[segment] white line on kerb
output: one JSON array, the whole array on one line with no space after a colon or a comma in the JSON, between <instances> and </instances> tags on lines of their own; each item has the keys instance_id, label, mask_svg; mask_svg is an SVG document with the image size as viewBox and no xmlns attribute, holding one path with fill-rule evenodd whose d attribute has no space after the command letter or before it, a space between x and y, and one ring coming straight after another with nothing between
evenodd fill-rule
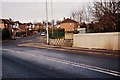
<instances>
[{"instance_id":1,"label":"white line on kerb","mask_svg":"<svg viewBox=\"0 0 120 80\"><path fill-rule=\"evenodd\" d=\"M73 62L61 59L50 57L44 56L42 55L38 56L34 54L25 54L25 52L18 51L7 49L1 49L0 47L0 50L4 50L12 52L14 52L26 55L30 55L35 57L47 59L47 60L60 63L71 65L77 67L86 69L94 71L108 74L114 76L120 77L120 72L112 70L99 67L88 65L80 63Z\"/></svg>"}]
</instances>

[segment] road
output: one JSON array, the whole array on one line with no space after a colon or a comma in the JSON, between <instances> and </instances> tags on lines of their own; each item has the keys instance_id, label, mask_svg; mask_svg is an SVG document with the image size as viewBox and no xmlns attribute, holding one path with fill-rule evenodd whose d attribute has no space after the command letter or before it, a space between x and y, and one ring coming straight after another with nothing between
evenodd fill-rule
<instances>
[{"instance_id":1,"label":"road","mask_svg":"<svg viewBox=\"0 0 120 80\"><path fill-rule=\"evenodd\" d=\"M17 44L21 43L21 41L25 40L29 40L33 39L38 36L39 36L39 34L34 36L26 38L14 40L8 42L4 42L2 47L0 50L1 52L2 50L2 77L5 78L116 78L120 77L120 70L118 67L118 63L119 59L117 58L103 57L97 56L93 56L81 54L80 53L78 54L75 52L71 52L56 50L41 49L26 47L17 47ZM41 42L42 44L42 41Z\"/></svg>"}]
</instances>

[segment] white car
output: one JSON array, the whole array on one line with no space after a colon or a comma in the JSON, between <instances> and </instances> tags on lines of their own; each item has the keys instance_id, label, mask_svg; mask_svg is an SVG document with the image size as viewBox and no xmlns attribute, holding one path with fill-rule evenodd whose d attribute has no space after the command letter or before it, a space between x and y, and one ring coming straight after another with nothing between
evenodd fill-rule
<instances>
[{"instance_id":1,"label":"white car","mask_svg":"<svg viewBox=\"0 0 120 80\"><path fill-rule=\"evenodd\" d=\"M45 36L46 35L44 31L42 34L41 32L41 36Z\"/></svg>"}]
</instances>

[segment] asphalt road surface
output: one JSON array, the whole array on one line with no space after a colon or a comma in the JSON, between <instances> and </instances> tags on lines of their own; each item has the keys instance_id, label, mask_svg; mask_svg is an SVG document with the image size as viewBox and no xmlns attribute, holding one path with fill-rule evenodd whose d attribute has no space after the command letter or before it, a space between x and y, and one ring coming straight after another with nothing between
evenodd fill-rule
<instances>
[{"instance_id":1,"label":"asphalt road surface","mask_svg":"<svg viewBox=\"0 0 120 80\"><path fill-rule=\"evenodd\" d=\"M25 47L17 47L16 45L20 43L21 41L26 40L34 39L37 36L39 36L39 34L34 36L26 38L14 40L6 42L4 42L2 48L0 48L0 51L2 51L2 77L5 78L116 78L120 77L120 70L118 66L118 63L119 59L117 58L103 57L97 56L93 56L81 54L80 53L78 54L75 52L60 51L56 50L41 49Z\"/></svg>"}]
</instances>

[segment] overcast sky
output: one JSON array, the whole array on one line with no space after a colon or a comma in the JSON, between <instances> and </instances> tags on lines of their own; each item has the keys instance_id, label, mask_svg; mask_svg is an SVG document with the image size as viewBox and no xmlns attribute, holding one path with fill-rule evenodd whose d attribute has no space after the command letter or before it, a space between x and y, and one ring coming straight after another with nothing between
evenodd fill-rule
<instances>
[{"instance_id":1,"label":"overcast sky","mask_svg":"<svg viewBox=\"0 0 120 80\"><path fill-rule=\"evenodd\" d=\"M12 18L14 20L18 20L22 22L26 22L41 21L46 19L46 13L45 8L46 10L45 0L19 0L16 1L12 0L2 0L2 7L0 2L0 7L2 10L2 18ZM70 16L70 12L73 10L79 9L80 8L84 8L88 6L86 5L90 5L94 0L90 0L88 3L88 0L71 0L67 1L69 0L60 1L52 0L53 1L53 19L58 20L62 20L64 16L65 17L69 17ZM48 19L50 20L52 19L51 14L51 2L50 2L51 0L48 0Z\"/></svg>"}]
</instances>

